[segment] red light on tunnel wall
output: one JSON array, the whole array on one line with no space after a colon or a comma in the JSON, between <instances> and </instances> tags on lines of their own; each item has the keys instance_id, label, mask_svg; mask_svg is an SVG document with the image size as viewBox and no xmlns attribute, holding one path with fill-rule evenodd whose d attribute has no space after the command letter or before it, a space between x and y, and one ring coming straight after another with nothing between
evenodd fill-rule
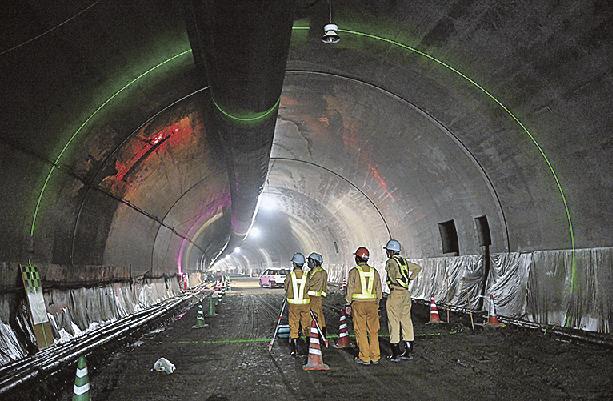
<instances>
[{"instance_id":1,"label":"red light on tunnel wall","mask_svg":"<svg viewBox=\"0 0 613 401\"><path fill-rule=\"evenodd\" d=\"M394 198L390 192L389 193L387 181L385 179L381 174L377 166L374 165L369 163L369 170L370 174L372 177L377 183L381 190L383 190L387 196L393 199L395 199Z\"/></svg>"},{"instance_id":2,"label":"red light on tunnel wall","mask_svg":"<svg viewBox=\"0 0 613 401\"><path fill-rule=\"evenodd\" d=\"M190 126L188 118L184 118L178 122L174 123L159 130L149 135L142 133L134 137L124 148L124 154L127 153L127 157L118 157L115 163L115 168L117 172L114 177L116 182L125 181L126 177L134 170L154 152L165 148L167 141L171 144L179 142L184 132L188 136L191 132L191 130L184 128L180 126ZM179 139L179 141L171 140L171 138L175 139Z\"/></svg>"},{"instance_id":3,"label":"red light on tunnel wall","mask_svg":"<svg viewBox=\"0 0 613 401\"><path fill-rule=\"evenodd\" d=\"M151 144L154 145L155 145L162 141L165 137L163 132L158 133L160 134L155 135L151 141Z\"/></svg>"}]
</instances>

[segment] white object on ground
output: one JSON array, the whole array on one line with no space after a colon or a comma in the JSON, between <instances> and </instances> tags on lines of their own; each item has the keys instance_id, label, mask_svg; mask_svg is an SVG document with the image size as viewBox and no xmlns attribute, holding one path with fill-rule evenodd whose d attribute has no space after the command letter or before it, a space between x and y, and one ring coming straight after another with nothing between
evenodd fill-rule
<instances>
[{"instance_id":1,"label":"white object on ground","mask_svg":"<svg viewBox=\"0 0 613 401\"><path fill-rule=\"evenodd\" d=\"M170 374L174 372L175 368L175 365L165 358L160 358L155 362L153 370L164 372L167 374Z\"/></svg>"}]
</instances>

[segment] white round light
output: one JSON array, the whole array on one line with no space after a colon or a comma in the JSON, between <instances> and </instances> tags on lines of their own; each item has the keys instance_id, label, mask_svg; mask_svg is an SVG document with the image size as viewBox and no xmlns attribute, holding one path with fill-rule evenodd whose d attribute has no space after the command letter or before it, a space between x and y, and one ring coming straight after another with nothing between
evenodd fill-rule
<instances>
[{"instance_id":1,"label":"white round light","mask_svg":"<svg viewBox=\"0 0 613 401\"><path fill-rule=\"evenodd\" d=\"M258 238L261 236L261 232L259 228L257 227L252 227L248 235L249 238Z\"/></svg>"},{"instance_id":2,"label":"white round light","mask_svg":"<svg viewBox=\"0 0 613 401\"><path fill-rule=\"evenodd\" d=\"M260 196L259 204L259 208L262 210L269 211L273 211L278 209L278 204L277 202L272 196L264 194Z\"/></svg>"}]
</instances>

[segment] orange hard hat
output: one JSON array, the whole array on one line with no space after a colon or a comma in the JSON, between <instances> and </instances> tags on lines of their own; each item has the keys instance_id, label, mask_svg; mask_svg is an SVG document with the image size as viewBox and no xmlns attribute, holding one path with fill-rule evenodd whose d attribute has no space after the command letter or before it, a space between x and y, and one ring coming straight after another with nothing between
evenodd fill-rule
<instances>
[{"instance_id":1,"label":"orange hard hat","mask_svg":"<svg viewBox=\"0 0 613 401\"><path fill-rule=\"evenodd\" d=\"M369 259L369 250L365 247L358 247L354 254L355 256L359 257L363 260L365 260L365 261Z\"/></svg>"}]
</instances>

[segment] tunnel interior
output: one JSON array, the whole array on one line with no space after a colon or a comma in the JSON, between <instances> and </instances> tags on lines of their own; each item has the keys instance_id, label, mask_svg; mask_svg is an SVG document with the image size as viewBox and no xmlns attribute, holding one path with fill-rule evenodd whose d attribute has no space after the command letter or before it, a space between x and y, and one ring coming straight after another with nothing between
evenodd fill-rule
<instances>
[{"instance_id":1,"label":"tunnel interior","mask_svg":"<svg viewBox=\"0 0 613 401\"><path fill-rule=\"evenodd\" d=\"M456 265L477 266L485 248L474 219L486 216L497 273L489 279L509 299L506 312L515 317L609 333L612 310L613 174L611 110L613 11L601 2L522 4L463 2L335 1L332 17L326 1L298 1L275 5L261 2L135 1L22 2L11 9L2 30L0 63L3 98L0 158L2 295L0 313L4 334L18 330L18 266L35 264L55 295L82 287L90 291L139 278L144 285L177 282L177 277L211 271L257 274L267 268L287 266L294 251L322 253L332 281L339 283L352 265L356 246L369 247L372 265L382 270L386 258L382 247L390 237L401 241L404 255L430 267L430 281L418 283L422 297L442 291L439 272ZM331 16L340 28L340 42L332 45L321 43L322 27ZM456 230L457 250L447 247L438 225L450 222ZM87 317L77 323L84 327L96 317ZM475 299L456 298L472 306Z\"/></svg>"}]
</instances>

